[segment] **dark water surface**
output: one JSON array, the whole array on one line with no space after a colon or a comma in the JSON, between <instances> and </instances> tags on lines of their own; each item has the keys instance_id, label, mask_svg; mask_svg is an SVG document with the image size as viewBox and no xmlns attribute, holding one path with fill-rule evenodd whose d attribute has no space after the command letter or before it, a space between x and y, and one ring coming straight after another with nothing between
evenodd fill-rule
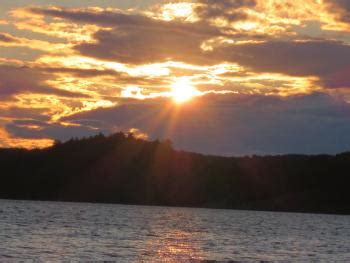
<instances>
[{"instance_id":1,"label":"dark water surface","mask_svg":"<svg viewBox=\"0 0 350 263\"><path fill-rule=\"evenodd\" d=\"M243 211L183 208L152 207L99 204L17 201L0 200L0 260L114 260L120 262L186 261L191 259L224 261L229 260L303 260L350 261L350 216Z\"/></svg>"}]
</instances>

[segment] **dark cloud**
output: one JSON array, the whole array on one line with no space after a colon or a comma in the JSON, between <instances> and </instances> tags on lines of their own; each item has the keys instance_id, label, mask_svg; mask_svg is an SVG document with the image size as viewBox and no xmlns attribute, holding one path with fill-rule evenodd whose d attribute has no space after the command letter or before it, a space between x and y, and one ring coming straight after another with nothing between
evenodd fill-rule
<instances>
[{"instance_id":1,"label":"dark cloud","mask_svg":"<svg viewBox=\"0 0 350 263\"><path fill-rule=\"evenodd\" d=\"M107 11L99 12L88 10L59 9L55 8L30 8L29 10L34 13L39 14L67 19L72 21L85 23L96 24L103 26L121 26L125 25L132 26L138 26L147 25L155 23L153 20L145 16L136 14L130 14L120 11Z\"/></svg>"},{"instance_id":2,"label":"dark cloud","mask_svg":"<svg viewBox=\"0 0 350 263\"><path fill-rule=\"evenodd\" d=\"M206 21L202 20L194 23L186 23L182 21L165 21L153 19L139 14L128 14L120 12L111 12L109 11L97 12L85 10L45 9L33 8L32 12L71 20L75 22L96 24L97 25L110 27L112 29L106 30L100 29L94 36L96 43L87 43L79 44L75 47L77 51L86 56L132 64L143 64L171 60L202 64L214 64L213 57L207 57L200 48L202 42L211 38L225 35L219 28L209 25Z\"/></svg>"},{"instance_id":3,"label":"dark cloud","mask_svg":"<svg viewBox=\"0 0 350 263\"><path fill-rule=\"evenodd\" d=\"M202 4L206 4L208 7L209 8L219 8L223 10L226 10L230 8L238 8L243 6L254 7L256 4L256 0L219 0L221 1L213 0L200 0L196 1Z\"/></svg>"},{"instance_id":4,"label":"dark cloud","mask_svg":"<svg viewBox=\"0 0 350 263\"><path fill-rule=\"evenodd\" d=\"M61 67L51 67L49 68L40 68L42 71L50 73L66 73L71 74L77 77L86 78L102 76L116 76L118 77L123 75L124 74L112 70L104 69L106 70L92 69L73 68Z\"/></svg>"},{"instance_id":5,"label":"dark cloud","mask_svg":"<svg viewBox=\"0 0 350 263\"><path fill-rule=\"evenodd\" d=\"M131 30L135 28L142 28L144 29L151 28L155 30L158 29L161 33L164 30L170 30L170 33L180 32L189 34L200 35L206 35L210 36L219 34L221 32L217 28L209 26L200 22L190 23L186 23L182 21L165 21L156 19L140 14L126 13L119 11L103 11L99 12L80 9L82 10L60 9L31 8L29 11L49 16L66 19L75 22L86 23L113 28L127 28Z\"/></svg>"},{"instance_id":6,"label":"dark cloud","mask_svg":"<svg viewBox=\"0 0 350 263\"><path fill-rule=\"evenodd\" d=\"M131 76L126 73L113 70L109 69L90 69L74 68L56 67L53 67L49 68L38 68L44 72L49 73L64 73L72 75L79 78L92 78L96 77L107 76L115 78L119 83L131 83L140 82L145 79L141 77L135 77Z\"/></svg>"},{"instance_id":7,"label":"dark cloud","mask_svg":"<svg viewBox=\"0 0 350 263\"><path fill-rule=\"evenodd\" d=\"M101 127L99 129L95 129L87 125L81 126L65 126L58 124L50 124L46 122L36 120L32 120L16 120L6 125L6 131L17 138L32 139L50 138L51 139L67 140L73 137L81 137L93 135L97 134L98 132L102 132L106 133L111 131L110 130L106 130ZM36 126L37 128L33 130L32 126Z\"/></svg>"},{"instance_id":8,"label":"dark cloud","mask_svg":"<svg viewBox=\"0 0 350 263\"><path fill-rule=\"evenodd\" d=\"M203 4L196 8L197 15L203 19L209 19L222 18L230 22L233 22L239 20L243 20L247 18L246 14L240 10L236 10L242 7L253 7L257 4L255 0L219 0L221 1L213 0L199 0L198 3Z\"/></svg>"},{"instance_id":9,"label":"dark cloud","mask_svg":"<svg viewBox=\"0 0 350 263\"><path fill-rule=\"evenodd\" d=\"M87 78L104 77L108 77L108 80L104 79L106 81L120 85L135 85L152 87L152 91L156 91L157 87L160 91L169 84L167 78L167 77L141 76L132 76L124 72L119 72L114 70L108 69L89 69L73 68L55 67L50 68L37 68L44 72L54 74L61 73L71 75L78 78ZM102 94L102 90L99 90L101 94ZM111 99L110 97L105 99Z\"/></svg>"},{"instance_id":10,"label":"dark cloud","mask_svg":"<svg viewBox=\"0 0 350 263\"><path fill-rule=\"evenodd\" d=\"M81 54L107 60L112 60L124 63L133 64L144 64L171 60L202 64L210 64L211 60L207 58L200 48L201 43L209 36L201 35L190 35L189 32L176 32L166 28L161 29L147 28L130 29L126 28L119 28L112 31L100 31L95 34L95 39L99 42L95 43L87 43L78 45L76 48Z\"/></svg>"},{"instance_id":11,"label":"dark cloud","mask_svg":"<svg viewBox=\"0 0 350 263\"><path fill-rule=\"evenodd\" d=\"M322 82L330 87L337 87L337 85L348 85L349 82L345 72L349 72L350 66L350 46L337 41L308 41L304 42L292 41L269 41L269 42L238 45L233 45L217 50L215 56L225 58L229 61L236 62L257 72L268 72L281 73L294 76L316 76L321 78Z\"/></svg>"},{"instance_id":12,"label":"dark cloud","mask_svg":"<svg viewBox=\"0 0 350 263\"><path fill-rule=\"evenodd\" d=\"M0 42L11 43L19 43L20 41L16 38L8 34L0 33Z\"/></svg>"},{"instance_id":13,"label":"dark cloud","mask_svg":"<svg viewBox=\"0 0 350 263\"><path fill-rule=\"evenodd\" d=\"M85 95L68 91L63 90L48 86L44 82L50 78L50 76L36 69L31 68L27 67L20 67L5 65L0 65L0 100L8 99L10 97L16 94L25 93L31 93L50 94L65 97L85 97Z\"/></svg>"},{"instance_id":14,"label":"dark cloud","mask_svg":"<svg viewBox=\"0 0 350 263\"><path fill-rule=\"evenodd\" d=\"M306 76L313 75L318 76L332 72L335 72L345 67L350 66L350 47L339 42L329 41L313 41L301 42L287 41L279 42L270 42L236 45L225 48L221 51L232 61L236 61L243 65L261 72L276 72L299 76Z\"/></svg>"},{"instance_id":15,"label":"dark cloud","mask_svg":"<svg viewBox=\"0 0 350 263\"><path fill-rule=\"evenodd\" d=\"M235 11L242 7L253 7L256 3L250 0L229 1L200 0L201 6L197 11L202 18L201 22L193 23L186 23L179 21L162 21L149 18L142 15L108 11L98 12L80 10L44 9L36 9L32 11L80 22L87 22L112 27L112 30L99 30L94 37L97 42L79 44L75 47L81 54L106 60L111 60L129 64L144 64L169 60L178 61L194 64L211 65L227 61L237 63L246 67L255 72L266 72L281 73L294 76L315 76L320 78L320 84L330 88L349 87L349 82L346 75L350 68L350 46L340 42L323 40L295 41L268 41L257 43L249 43L237 45L217 46L213 52L205 52L200 48L203 42L209 39L221 36L225 36L220 29L209 25L204 19L227 14L235 15ZM347 3L340 1L333 1L332 3L347 7ZM239 38L243 36L237 35L230 37Z\"/></svg>"},{"instance_id":16,"label":"dark cloud","mask_svg":"<svg viewBox=\"0 0 350 263\"><path fill-rule=\"evenodd\" d=\"M350 86L350 66L347 67L343 69L341 69L336 72L331 73L326 75L321 78L321 84L326 87L333 88L349 88Z\"/></svg>"},{"instance_id":17,"label":"dark cloud","mask_svg":"<svg viewBox=\"0 0 350 263\"><path fill-rule=\"evenodd\" d=\"M328 6L330 11L338 16L342 22L350 23L350 1L348 0L325 0L324 2L329 5Z\"/></svg>"},{"instance_id":18,"label":"dark cloud","mask_svg":"<svg viewBox=\"0 0 350 263\"><path fill-rule=\"evenodd\" d=\"M66 120L81 124L85 122L97 128L116 127L123 130L136 128L148 134L151 139L163 139L170 138L177 148L187 150L205 153L225 155L299 153L336 153L350 149L350 139L348 135L350 131L350 107L347 103L321 93L315 94L285 98L274 96L242 95L209 95L199 98L192 103L179 108L175 106L166 100L161 99L141 101L130 100L121 105L114 108L96 110L79 114L66 118Z\"/></svg>"},{"instance_id":19,"label":"dark cloud","mask_svg":"<svg viewBox=\"0 0 350 263\"><path fill-rule=\"evenodd\" d=\"M49 117L46 114L46 113L48 109L46 108L32 108L29 106L25 108L15 107L10 107L6 109L7 110L1 112L1 117L5 118L26 119L33 119L43 121L49 121Z\"/></svg>"}]
</instances>

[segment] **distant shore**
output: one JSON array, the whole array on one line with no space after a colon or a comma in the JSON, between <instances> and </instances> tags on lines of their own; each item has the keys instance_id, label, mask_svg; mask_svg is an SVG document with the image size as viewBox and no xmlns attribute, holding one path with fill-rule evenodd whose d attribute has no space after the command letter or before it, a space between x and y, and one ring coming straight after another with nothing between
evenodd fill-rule
<instances>
[{"instance_id":1,"label":"distant shore","mask_svg":"<svg viewBox=\"0 0 350 263\"><path fill-rule=\"evenodd\" d=\"M104 203L190 207L268 211L343 214L350 214L350 194L348 187L350 180L348 173L350 169L350 152L337 155L319 155L309 156L303 155L228 157L207 156L200 154L177 151L173 149L170 141L144 141L122 133L118 133L107 137L100 135L83 139L73 139L65 143L57 143L52 147L40 150L10 149L0 149L0 164L2 171L0 178L0 198L7 199Z\"/></svg>"}]
</instances>

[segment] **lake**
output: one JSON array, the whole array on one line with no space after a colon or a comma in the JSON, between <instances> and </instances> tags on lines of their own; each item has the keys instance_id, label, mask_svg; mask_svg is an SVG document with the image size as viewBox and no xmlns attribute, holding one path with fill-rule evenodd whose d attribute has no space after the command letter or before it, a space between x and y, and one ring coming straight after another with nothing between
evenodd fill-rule
<instances>
[{"instance_id":1,"label":"lake","mask_svg":"<svg viewBox=\"0 0 350 263\"><path fill-rule=\"evenodd\" d=\"M311 214L226 210L135 206L105 204L16 201L0 200L0 260L114 260L120 262L188 261L213 260L221 261L238 260L296 260L300 261L307 260L350 261L350 216Z\"/></svg>"}]
</instances>

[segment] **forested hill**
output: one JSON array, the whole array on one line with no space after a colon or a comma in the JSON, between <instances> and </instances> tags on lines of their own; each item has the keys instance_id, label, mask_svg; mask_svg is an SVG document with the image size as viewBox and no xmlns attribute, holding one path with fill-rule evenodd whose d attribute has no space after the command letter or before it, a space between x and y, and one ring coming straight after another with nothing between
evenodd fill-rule
<instances>
[{"instance_id":1,"label":"forested hill","mask_svg":"<svg viewBox=\"0 0 350 263\"><path fill-rule=\"evenodd\" d=\"M118 133L107 137L100 135L85 139L74 139L43 150L0 149L0 198L99 202L137 204L226 208L290 211L339 213L350 214L350 152L333 156L324 155L312 156L297 155L229 158L202 155L174 150L170 142L144 141L122 133Z\"/></svg>"}]
</instances>

